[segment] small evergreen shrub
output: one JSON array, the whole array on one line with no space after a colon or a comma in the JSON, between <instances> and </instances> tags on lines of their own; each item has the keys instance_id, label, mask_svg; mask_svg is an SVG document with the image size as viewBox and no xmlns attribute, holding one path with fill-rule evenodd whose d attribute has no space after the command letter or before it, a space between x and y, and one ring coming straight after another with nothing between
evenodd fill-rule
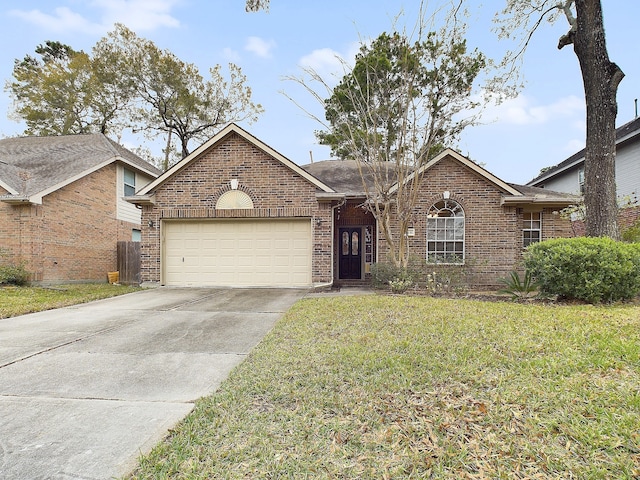
<instances>
[{"instance_id":1,"label":"small evergreen shrub","mask_svg":"<svg viewBox=\"0 0 640 480\"><path fill-rule=\"evenodd\" d=\"M29 284L30 273L25 268L24 263L16 263L10 259L8 254L5 250L0 250L0 285L9 284L21 286Z\"/></svg>"},{"instance_id":2,"label":"small evergreen shrub","mask_svg":"<svg viewBox=\"0 0 640 480\"><path fill-rule=\"evenodd\" d=\"M533 244L528 247L524 255L524 266L539 286L540 292L549 295L556 295L566 298L583 300L592 303L608 302L631 299L640 293L640 245L623 243L604 237L600 238L578 237L580 238L555 239Z\"/></svg>"},{"instance_id":3,"label":"small evergreen shrub","mask_svg":"<svg viewBox=\"0 0 640 480\"><path fill-rule=\"evenodd\" d=\"M372 282L373 288L390 288L393 293L403 293L409 288L414 285L413 277L414 273L409 266L406 270L402 268L394 265L390 262L378 262L371 265Z\"/></svg>"},{"instance_id":4,"label":"small evergreen shrub","mask_svg":"<svg viewBox=\"0 0 640 480\"><path fill-rule=\"evenodd\" d=\"M384 289L389 287L389 282L402 276L402 269L394 265L390 262L378 262L371 265L372 284L373 288Z\"/></svg>"},{"instance_id":5,"label":"small evergreen shrub","mask_svg":"<svg viewBox=\"0 0 640 480\"><path fill-rule=\"evenodd\" d=\"M405 291L409 288L413 287L424 292L435 295L442 294L458 294L467 290L470 286L473 261L472 263L469 258L464 264L442 264L428 263L425 259L418 256L413 255L409 258L406 270L395 266L390 261L374 263L371 267L372 281L372 287L382 289L391 288L393 292Z\"/></svg>"}]
</instances>

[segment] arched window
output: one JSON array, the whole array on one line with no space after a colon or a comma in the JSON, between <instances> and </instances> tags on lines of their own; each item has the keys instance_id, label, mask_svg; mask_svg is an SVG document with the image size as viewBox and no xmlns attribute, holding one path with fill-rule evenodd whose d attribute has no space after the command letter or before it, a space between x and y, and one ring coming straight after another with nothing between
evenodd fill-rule
<instances>
[{"instance_id":1,"label":"arched window","mask_svg":"<svg viewBox=\"0 0 640 480\"><path fill-rule=\"evenodd\" d=\"M460 264L464 262L465 220L464 211L460 204L450 199L444 199L431 206L427 215L427 261L433 263L439 263Z\"/></svg>"},{"instance_id":2,"label":"arched window","mask_svg":"<svg viewBox=\"0 0 640 480\"><path fill-rule=\"evenodd\" d=\"M250 209L254 208L253 202L249 195L239 190L229 190L220 196L216 203L215 209Z\"/></svg>"}]
</instances>

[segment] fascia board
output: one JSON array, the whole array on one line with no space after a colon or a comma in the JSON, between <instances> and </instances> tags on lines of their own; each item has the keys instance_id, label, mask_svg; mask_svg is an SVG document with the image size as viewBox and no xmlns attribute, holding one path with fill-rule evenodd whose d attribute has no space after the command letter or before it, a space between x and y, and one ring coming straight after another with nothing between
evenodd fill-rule
<instances>
[{"instance_id":1,"label":"fascia board","mask_svg":"<svg viewBox=\"0 0 640 480\"><path fill-rule=\"evenodd\" d=\"M178 173L202 153L220 141L230 133L233 132L239 135L301 176L324 192L334 192L334 190L279 153L275 150L264 143L235 124L228 125L206 142L200 146L190 154L165 172L138 192L139 196L147 194L165 182L174 175Z\"/></svg>"},{"instance_id":2,"label":"fascia board","mask_svg":"<svg viewBox=\"0 0 640 480\"><path fill-rule=\"evenodd\" d=\"M10 194L13 195L18 195L18 191L14 189L10 186L1 180L0 181L0 186Z\"/></svg>"},{"instance_id":3,"label":"fascia board","mask_svg":"<svg viewBox=\"0 0 640 480\"><path fill-rule=\"evenodd\" d=\"M494 175L470 160L451 149L447 148L420 168L417 172L414 172L408 176L404 183L410 182L416 174L421 175L430 168L448 156L453 158L511 195L521 197L522 193L512 187ZM397 184L391 188L389 193L394 194L398 188Z\"/></svg>"},{"instance_id":4,"label":"fascia board","mask_svg":"<svg viewBox=\"0 0 640 480\"><path fill-rule=\"evenodd\" d=\"M64 187L106 166L114 162L116 158L111 158L98 164L74 176L70 177L59 183L39 192L37 192L29 197L33 203L42 204L43 197Z\"/></svg>"}]
</instances>

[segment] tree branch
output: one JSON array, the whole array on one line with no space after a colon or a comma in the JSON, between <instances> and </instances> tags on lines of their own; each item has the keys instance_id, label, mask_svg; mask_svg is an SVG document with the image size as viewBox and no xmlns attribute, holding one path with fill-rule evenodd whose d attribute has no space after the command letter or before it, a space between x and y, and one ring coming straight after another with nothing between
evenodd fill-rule
<instances>
[{"instance_id":1,"label":"tree branch","mask_svg":"<svg viewBox=\"0 0 640 480\"><path fill-rule=\"evenodd\" d=\"M567 0L562 4L558 4L557 7L558 9L562 10L565 15L570 26L570 29L568 33L560 37L558 45L559 50L566 46L574 43L574 39L577 28L577 20L572 11L571 12L571 7L574 3L574 0Z\"/></svg>"}]
</instances>

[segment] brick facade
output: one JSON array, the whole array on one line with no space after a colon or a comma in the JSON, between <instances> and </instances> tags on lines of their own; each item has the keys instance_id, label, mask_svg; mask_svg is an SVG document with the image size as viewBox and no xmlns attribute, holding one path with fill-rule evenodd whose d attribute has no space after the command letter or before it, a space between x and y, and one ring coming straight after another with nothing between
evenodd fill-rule
<instances>
[{"instance_id":1,"label":"brick facade","mask_svg":"<svg viewBox=\"0 0 640 480\"><path fill-rule=\"evenodd\" d=\"M362 285L370 281L370 264L386 259L388 248L372 214L363 208L365 197L356 190L362 184L358 175L352 187L343 181L354 176L337 160L305 167L307 172L315 172L317 181L238 127L230 126L142 191L138 196L142 211L142 281L156 283L164 282L162 267L162 229L165 221L176 219L255 218L309 218L312 228L312 280L314 284ZM414 236L410 238L409 248L412 256L426 260L426 221L429 208L443 198L445 192L462 206L465 216L465 264L461 267L476 287L496 287L499 280L520 267L523 249L523 215L532 211L542 212L542 239L571 236L571 224L552 209L540 207L540 202L563 203L566 199L550 201L546 195L532 199L464 159L448 154L433 163L423 176L418 204L414 212ZM344 257L345 278L341 278L339 253L341 228L348 229L350 246L357 234L361 245L367 242L362 251L362 270L351 259ZM217 200L232 189L236 189L248 195L253 203L253 209L216 209ZM324 172L330 185L338 184L350 190L334 190L321 183L325 177L320 174Z\"/></svg>"},{"instance_id":2,"label":"brick facade","mask_svg":"<svg viewBox=\"0 0 640 480\"><path fill-rule=\"evenodd\" d=\"M475 287L494 287L499 284L498 279L507 276L512 270L517 269L522 258L522 235L523 209L512 206L501 206L501 199L504 193L497 185L453 159L446 158L433 166L425 173L420 186L420 196L414 215L415 236L411 237L409 247L411 254L426 260L426 220L428 211L431 206L442 199L445 191L449 192L449 198L459 203L463 207L465 218L465 264L459 268L468 268ZM570 223L552 210L538 208L543 213L542 226L542 239L572 236ZM388 247L382 236L380 236L379 259L383 259Z\"/></svg>"},{"instance_id":3,"label":"brick facade","mask_svg":"<svg viewBox=\"0 0 640 480\"><path fill-rule=\"evenodd\" d=\"M105 282L107 272L116 270L116 242L120 240L131 240L132 229L139 229L140 225L118 220L116 214L116 164L112 163L43 197L42 205L10 205L0 201L0 245L10 251L16 260L25 262L34 282L49 283L72 282Z\"/></svg>"},{"instance_id":4,"label":"brick facade","mask_svg":"<svg viewBox=\"0 0 640 480\"><path fill-rule=\"evenodd\" d=\"M312 226L312 282L316 284L331 283L331 240L332 211L330 203L319 202L316 198L317 187L275 158L235 132L231 132L186 164L183 169L174 173L154 190L154 205L143 205L142 216L143 233L142 238L141 277L143 282L161 282L161 232L164 219L262 218L309 218ZM238 189L249 195L253 201L253 209L216 210L215 205L219 197L229 190L231 179L238 179Z\"/></svg>"}]
</instances>

